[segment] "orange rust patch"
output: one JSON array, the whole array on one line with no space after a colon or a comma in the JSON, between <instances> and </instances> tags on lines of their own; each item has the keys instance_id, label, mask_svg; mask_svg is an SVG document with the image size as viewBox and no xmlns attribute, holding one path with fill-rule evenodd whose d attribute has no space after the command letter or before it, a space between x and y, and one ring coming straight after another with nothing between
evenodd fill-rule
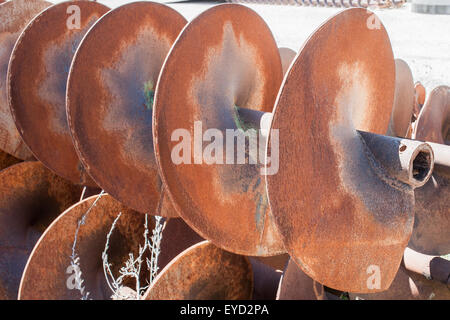
<instances>
[{"instance_id":1,"label":"orange rust patch","mask_svg":"<svg viewBox=\"0 0 450 320\"><path fill-rule=\"evenodd\" d=\"M267 177L267 183L270 207L289 254L308 276L329 287L344 291L378 291L386 289L394 278L412 229L413 221L412 209L413 195L410 189L395 188L379 175L371 160L372 155L362 142L355 129L384 134L387 130L393 103L395 74L392 50L385 28L369 29L366 23L369 12L364 9L350 9L340 13L323 24L310 38L304 46L287 74L276 104L272 127L279 130L279 157L280 168L278 174ZM380 288L369 288L367 283L372 265L379 266L382 275Z\"/></svg>"},{"instance_id":2,"label":"orange rust patch","mask_svg":"<svg viewBox=\"0 0 450 320\"><path fill-rule=\"evenodd\" d=\"M216 247L208 241L205 241L193 246L181 253L164 268L154 281L148 290L145 296L145 300L251 300L253 285L252 268L247 258L227 252Z\"/></svg>"},{"instance_id":3,"label":"orange rust patch","mask_svg":"<svg viewBox=\"0 0 450 320\"><path fill-rule=\"evenodd\" d=\"M93 208L92 205L98 196L93 196L80 202L68 209L57 218L44 233L33 250L22 277L19 295L19 299L25 300L32 299L54 300L81 299L80 291L70 288L67 284L73 284L74 270L70 268L71 262L72 249L78 222L91 206L92 208L79 229L75 251L80 259L80 267L85 288L91 299L109 299L112 294L104 278L102 255L107 237L113 222L121 211L122 215L118 221L110 240L110 246L108 252L108 260L111 264L112 273L117 277L118 271L129 257L128 253L133 253L137 258L139 248L139 244L143 244L144 222L144 216L125 207L108 195L103 195ZM149 220L149 230L155 225ZM143 269L142 274L148 275L148 271ZM141 283L145 283L144 278Z\"/></svg>"},{"instance_id":4,"label":"orange rust patch","mask_svg":"<svg viewBox=\"0 0 450 320\"><path fill-rule=\"evenodd\" d=\"M20 280L26 262L35 244L50 223L63 211L78 200L81 194L81 187L76 186L57 176L43 166L39 161L19 163L0 172L0 299L16 299Z\"/></svg>"},{"instance_id":5,"label":"orange rust patch","mask_svg":"<svg viewBox=\"0 0 450 320\"><path fill-rule=\"evenodd\" d=\"M59 175L77 184L95 186L81 164L75 151L67 124L65 98L67 77L72 58L82 38L93 23L110 9L106 6L96 3L84 1L72 1L55 5L39 14L27 27L19 38L12 54L8 73L9 103L16 124L22 137L38 159ZM67 22L70 16L67 12L68 7L75 4L80 8L80 27L73 29L68 28Z\"/></svg>"},{"instance_id":6,"label":"orange rust patch","mask_svg":"<svg viewBox=\"0 0 450 320\"><path fill-rule=\"evenodd\" d=\"M81 44L72 65L67 92L67 108L69 123L77 151L87 170L98 184L114 197L130 207L140 212L154 214L158 204L162 185L158 173L153 149L152 128L152 109L151 100L162 65L171 46L186 23L185 19L174 10L164 5L150 2L139 2L122 6L105 15L92 29ZM173 208L168 208L171 201L166 201L167 209L160 214L173 217L177 215Z\"/></svg>"},{"instance_id":7,"label":"orange rust patch","mask_svg":"<svg viewBox=\"0 0 450 320\"><path fill-rule=\"evenodd\" d=\"M44 1L13 0L1 5L0 10L0 149L18 158L23 160L31 158L32 154L28 148L23 142L17 130L9 108L7 96L7 88L6 84L8 65L13 48L16 41L25 27L36 15L47 7L52 3Z\"/></svg>"},{"instance_id":8,"label":"orange rust patch","mask_svg":"<svg viewBox=\"0 0 450 320\"><path fill-rule=\"evenodd\" d=\"M165 184L180 216L198 233L218 246L235 253L250 255L266 256L282 253L284 249L271 220L267 203L264 179L259 173L259 166L246 164L186 164L174 165L171 156L172 150L178 142L171 141L171 136L175 129L186 129L194 139L194 121L201 121L203 129L216 128L223 132L225 142L225 129L237 129L234 119L235 106L262 111L271 111L282 79L281 61L275 41L267 25L255 12L241 5L224 4L210 8L188 24L175 43L164 65L156 91L153 124L153 131L157 160Z\"/></svg>"}]
</instances>

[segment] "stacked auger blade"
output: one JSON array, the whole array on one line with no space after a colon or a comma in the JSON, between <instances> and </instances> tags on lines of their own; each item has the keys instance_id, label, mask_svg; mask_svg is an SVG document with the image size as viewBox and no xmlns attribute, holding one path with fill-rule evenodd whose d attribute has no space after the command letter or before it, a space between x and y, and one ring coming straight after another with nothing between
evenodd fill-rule
<instances>
[{"instance_id":1,"label":"stacked auger blade","mask_svg":"<svg viewBox=\"0 0 450 320\"><path fill-rule=\"evenodd\" d=\"M432 91L427 100L404 60L395 59L385 27L368 28L366 9L348 9L330 18L311 35L297 54L289 48L279 48L268 26L254 11L242 5L226 4L212 7L189 22L169 6L146 1L129 3L112 10L96 2L69 1L53 5L43 1L13 0L0 5L0 17L14 15L12 19L0 19L0 64L0 149L0 265L0 298L14 299L335 299L347 291L351 298L429 298L430 294L448 300L449 262L439 256L450 253L449 243L450 89L443 86ZM406 285L415 282L415 291Z\"/></svg>"}]
</instances>

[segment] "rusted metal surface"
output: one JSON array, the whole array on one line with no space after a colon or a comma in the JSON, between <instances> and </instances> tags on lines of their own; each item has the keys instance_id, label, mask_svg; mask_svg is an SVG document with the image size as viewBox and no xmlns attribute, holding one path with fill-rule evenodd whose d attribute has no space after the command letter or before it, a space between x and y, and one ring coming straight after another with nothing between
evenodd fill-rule
<instances>
[{"instance_id":1,"label":"rusted metal surface","mask_svg":"<svg viewBox=\"0 0 450 320\"><path fill-rule=\"evenodd\" d=\"M275 269L268 265L260 261L260 259L256 258L249 257L249 260L252 266L253 276L254 282L252 298L255 300L275 300L282 272L283 271Z\"/></svg>"},{"instance_id":2,"label":"rusted metal surface","mask_svg":"<svg viewBox=\"0 0 450 320\"><path fill-rule=\"evenodd\" d=\"M35 247L27 263L21 282L19 298L24 300L33 299L70 299L81 299L79 291L67 284L74 284L74 270L69 268L71 264L72 249L78 222L91 206L90 213L86 216L85 223L79 229L75 253L80 257L80 269L84 282L85 290L90 293L88 298L95 299L109 299L112 294L104 277L102 257L108 233L114 221L121 211L122 215L118 221L111 237L108 253L108 259L112 266L113 273L117 276L119 268L125 265L129 252L138 255L139 244L143 244L144 223L145 219L143 215L128 209L108 195L103 195L93 208L92 205L98 196L92 196L68 209L58 217L44 233ZM150 222L149 229L154 228Z\"/></svg>"},{"instance_id":3,"label":"rusted metal surface","mask_svg":"<svg viewBox=\"0 0 450 320\"><path fill-rule=\"evenodd\" d=\"M288 253L307 275L328 287L344 291L375 292L387 289L395 275L413 228L413 190L389 177L367 147L355 129L384 135L388 127L394 99L395 68L392 50L385 28L369 29L367 25L368 12L363 9L349 9L335 16L322 25L307 41L288 73L276 105L271 129L279 129L279 174L267 176L267 183L270 205ZM366 284L374 270L379 270L382 276L380 288Z\"/></svg>"},{"instance_id":4,"label":"rusted metal surface","mask_svg":"<svg viewBox=\"0 0 450 320\"><path fill-rule=\"evenodd\" d=\"M431 179L424 187L415 190L415 220L413 233L410 240L409 246L413 249L425 254L437 255L448 254L450 250L450 175L446 169L436 166ZM413 136L415 139L443 144L450 144L450 87L442 86L433 90L430 94L426 103L422 109L418 119Z\"/></svg>"},{"instance_id":5,"label":"rusted metal surface","mask_svg":"<svg viewBox=\"0 0 450 320\"><path fill-rule=\"evenodd\" d=\"M307 276L296 264L291 258L285 268L282 276L280 280L276 297L277 300L326 300L327 297L324 286Z\"/></svg>"},{"instance_id":6,"label":"rusted metal surface","mask_svg":"<svg viewBox=\"0 0 450 320\"><path fill-rule=\"evenodd\" d=\"M422 141L427 141L450 145L450 87L446 86L440 86L431 91L426 102L426 103L420 112L413 138Z\"/></svg>"},{"instance_id":7,"label":"rusted metal surface","mask_svg":"<svg viewBox=\"0 0 450 320\"><path fill-rule=\"evenodd\" d=\"M175 129L185 129L193 140L211 127L222 131L225 142L226 129L237 129L242 125L236 108L244 108L267 112L271 111L282 79L281 61L275 41L267 25L253 10L240 5L222 4L205 11L187 25L173 46L162 70L155 97L153 126L154 144L157 160L163 180L179 214L195 231L218 246L234 253L256 256L265 256L283 253L284 249L269 213L264 178L260 173L261 165L254 164L229 164L224 157L214 164L199 163L198 156L202 157L204 142L200 149L187 154L185 163L175 164L172 158L172 150L180 141L172 141L171 136ZM195 123L203 127L194 136Z\"/></svg>"},{"instance_id":8,"label":"rusted metal surface","mask_svg":"<svg viewBox=\"0 0 450 320\"><path fill-rule=\"evenodd\" d=\"M18 163L23 161L7 153L0 150L0 171L8 167Z\"/></svg>"},{"instance_id":9,"label":"rusted metal surface","mask_svg":"<svg viewBox=\"0 0 450 320\"><path fill-rule=\"evenodd\" d=\"M252 268L250 263L246 257L227 252L215 246L210 241L205 241L191 247L180 254L174 259L161 271L148 290L145 296L145 300L247 300L252 297L253 283Z\"/></svg>"},{"instance_id":10,"label":"rusted metal surface","mask_svg":"<svg viewBox=\"0 0 450 320\"><path fill-rule=\"evenodd\" d=\"M418 81L414 84L414 104L413 115L411 120L412 122L410 126L406 136L407 138L411 138L414 132L415 132L415 128L417 124L417 120L419 116L421 110L425 102L426 96L426 90L424 86Z\"/></svg>"},{"instance_id":11,"label":"rusted metal surface","mask_svg":"<svg viewBox=\"0 0 450 320\"><path fill-rule=\"evenodd\" d=\"M172 259L173 259L181 252L198 243L205 240L202 238L194 231L180 218L172 218L167 221L163 231L161 243L160 247L161 251L161 254L158 259L158 266L161 271Z\"/></svg>"},{"instance_id":12,"label":"rusted metal surface","mask_svg":"<svg viewBox=\"0 0 450 320\"><path fill-rule=\"evenodd\" d=\"M439 257L433 257L428 255L441 255L450 253L450 178L447 173L441 170L437 165L431 178L425 186L415 189L415 205L414 210L415 216L413 232L409 241L408 247L405 251L402 264L392 284L386 292L369 295L353 294L350 298L377 299L450 299L450 291L448 287L448 266L449 262ZM421 111L412 136L423 141L433 141L441 144L445 143L446 127L449 122L450 96L448 87L439 87L431 92L426 104ZM441 155L435 153L436 158Z\"/></svg>"},{"instance_id":13,"label":"rusted metal surface","mask_svg":"<svg viewBox=\"0 0 450 320\"><path fill-rule=\"evenodd\" d=\"M158 173L153 149L152 126L152 115L154 92L161 67L168 52L186 21L179 13L165 5L149 2L138 2L119 7L106 15L91 29L78 50L71 69L67 93L67 109L70 128L80 157L87 170L97 183L114 197L131 208L144 213L154 214L160 198L161 182ZM170 208L159 215L178 216L174 210Z\"/></svg>"},{"instance_id":14,"label":"rusted metal surface","mask_svg":"<svg viewBox=\"0 0 450 320\"><path fill-rule=\"evenodd\" d=\"M119 267L123 266L129 253L137 254L139 244L143 244L143 229L144 219L142 215L126 208L109 195L105 195L98 201L96 206L91 210L85 224L80 229L76 249L81 261L81 268L87 289L92 299L109 299L112 294L104 279L102 264L102 253L108 232L118 213L123 212L115 231L120 235L111 237L112 246L108 251L109 259L115 268L113 272L117 273ZM20 299L80 299L80 292L67 287L66 283L71 274L67 274L76 227L79 220L98 196L93 196L67 210L49 227L36 246L25 269L20 292ZM158 266L161 270L176 256L191 246L203 240L179 218L172 218L167 221L163 233L158 261ZM151 221L150 230L155 222ZM149 274L145 271L143 275ZM134 288L134 284L129 285ZM146 279L141 282L145 283Z\"/></svg>"},{"instance_id":15,"label":"rusted metal surface","mask_svg":"<svg viewBox=\"0 0 450 320\"><path fill-rule=\"evenodd\" d=\"M450 236L449 232L450 228L450 176L440 174L435 170L431 178L425 186L415 190L415 219L413 232L409 244L411 248L425 254L441 255L450 253Z\"/></svg>"},{"instance_id":16,"label":"rusted metal surface","mask_svg":"<svg viewBox=\"0 0 450 320\"><path fill-rule=\"evenodd\" d=\"M422 275L406 270L402 264L399 269L397 274L390 288L386 291L374 294L362 294L350 293L349 295L352 300L357 298L369 300L446 300L450 299L450 289L445 285L436 281L428 280Z\"/></svg>"},{"instance_id":17,"label":"rusted metal surface","mask_svg":"<svg viewBox=\"0 0 450 320\"><path fill-rule=\"evenodd\" d=\"M65 103L66 84L70 66L75 51L83 36L88 30L110 8L97 3L85 1L69 1L55 5L40 13L25 29L18 39L11 56L8 73L8 98L11 110L17 127L24 141L30 148L36 157L54 172L76 184L96 186L85 171L75 151L67 123ZM70 25L72 11L69 8L76 4L80 9L80 18L79 25Z\"/></svg>"},{"instance_id":18,"label":"rusted metal surface","mask_svg":"<svg viewBox=\"0 0 450 320\"><path fill-rule=\"evenodd\" d=\"M420 187L427 183L434 168L435 159L434 152L429 144L419 141L375 134L357 130L369 152L368 158L377 161L371 165L376 169L381 169L383 173L380 178L385 178L387 183L406 192L411 190L405 186L413 188ZM401 182L404 185L396 185Z\"/></svg>"},{"instance_id":19,"label":"rusted metal surface","mask_svg":"<svg viewBox=\"0 0 450 320\"><path fill-rule=\"evenodd\" d=\"M395 73L396 77L395 84L395 89L394 104L392 109L392 113L387 134L392 136L401 137L405 137L409 129L414 114L415 100L415 93L413 77L410 69L406 62L400 59L395 59Z\"/></svg>"},{"instance_id":20,"label":"rusted metal surface","mask_svg":"<svg viewBox=\"0 0 450 320\"><path fill-rule=\"evenodd\" d=\"M22 0L12 0L5 3L0 6L0 149L20 159L24 160L32 157L31 152L24 143L17 130L12 117L7 99L7 95L6 84L9 59L15 43L20 34L32 18L47 7L51 5L49 2L37 0L36 1Z\"/></svg>"},{"instance_id":21,"label":"rusted metal surface","mask_svg":"<svg viewBox=\"0 0 450 320\"><path fill-rule=\"evenodd\" d=\"M289 255L285 253L280 255L265 257L261 257L255 256L257 257L248 257L250 258L254 258L259 261L268 266L276 270L284 270L285 267L289 259Z\"/></svg>"},{"instance_id":22,"label":"rusted metal surface","mask_svg":"<svg viewBox=\"0 0 450 320\"><path fill-rule=\"evenodd\" d=\"M16 299L20 281L28 256L41 235L50 223L62 212L71 205L79 200L81 188L70 183L54 174L37 161L19 163L0 172L0 299Z\"/></svg>"},{"instance_id":23,"label":"rusted metal surface","mask_svg":"<svg viewBox=\"0 0 450 320\"><path fill-rule=\"evenodd\" d=\"M285 75L291 63L294 59L296 55L296 52L293 50L289 48L285 47L280 47L279 50L279 52L281 60L282 65L283 75Z\"/></svg>"},{"instance_id":24,"label":"rusted metal surface","mask_svg":"<svg viewBox=\"0 0 450 320\"><path fill-rule=\"evenodd\" d=\"M415 117L417 118L419 114L421 109L423 106L425 102L426 96L426 90L424 86L419 82L416 82L415 85L415 95L416 101L414 113L415 113Z\"/></svg>"}]
</instances>

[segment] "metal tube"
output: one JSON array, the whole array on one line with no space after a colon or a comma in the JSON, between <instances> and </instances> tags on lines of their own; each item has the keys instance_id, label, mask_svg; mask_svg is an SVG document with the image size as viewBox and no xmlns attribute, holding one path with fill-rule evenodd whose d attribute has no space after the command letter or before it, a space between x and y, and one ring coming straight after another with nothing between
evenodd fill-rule
<instances>
[{"instance_id":1,"label":"metal tube","mask_svg":"<svg viewBox=\"0 0 450 320\"><path fill-rule=\"evenodd\" d=\"M361 137L374 156L390 177L392 177L414 188L422 186L427 182L430 177L433 170L434 162L434 157L432 148L426 143L418 141L381 135L366 132L362 131L358 131Z\"/></svg>"},{"instance_id":2,"label":"metal tube","mask_svg":"<svg viewBox=\"0 0 450 320\"><path fill-rule=\"evenodd\" d=\"M434 154L434 171L435 171L439 173L443 173L450 176L450 146L448 145L441 144L427 141L426 143L431 146L432 149Z\"/></svg>"},{"instance_id":3,"label":"metal tube","mask_svg":"<svg viewBox=\"0 0 450 320\"><path fill-rule=\"evenodd\" d=\"M449 285L450 283L450 261L449 261L438 256L428 255L420 253L409 248L406 248L404 253L403 262L406 269L415 273L424 275L426 278L435 280L443 283Z\"/></svg>"}]
</instances>

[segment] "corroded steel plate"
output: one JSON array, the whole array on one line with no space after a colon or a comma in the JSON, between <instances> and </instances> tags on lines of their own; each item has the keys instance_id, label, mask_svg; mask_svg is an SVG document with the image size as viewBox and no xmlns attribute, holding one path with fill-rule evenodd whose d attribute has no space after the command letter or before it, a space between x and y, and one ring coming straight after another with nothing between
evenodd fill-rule
<instances>
[{"instance_id":1,"label":"corroded steel plate","mask_svg":"<svg viewBox=\"0 0 450 320\"><path fill-rule=\"evenodd\" d=\"M189 23L178 38L165 62L156 91L153 124L154 146L161 174L178 213L195 231L218 246L232 252L247 255L273 255L285 251L274 227L269 213L264 178L260 173L260 164L227 164L224 158L211 165L194 159L194 153L202 158L201 152L194 151L186 154L184 163L176 164L172 158L172 151L181 140L171 141L176 129L181 129L191 141L183 141L189 146L208 129L216 128L222 132L224 145L218 143L225 156L226 129L236 129L241 126L236 107L271 112L282 78L281 61L275 41L267 25L255 12L245 6L230 4L222 4L205 11ZM202 126L203 133L197 129L194 137L195 124Z\"/></svg>"},{"instance_id":2,"label":"corroded steel plate","mask_svg":"<svg viewBox=\"0 0 450 320\"><path fill-rule=\"evenodd\" d=\"M395 76L396 74L395 86L394 105L393 105L391 118L388 129L388 135L399 137L406 137L414 113L415 101L414 83L412 73L406 62L400 59L395 59Z\"/></svg>"},{"instance_id":3,"label":"corroded steel plate","mask_svg":"<svg viewBox=\"0 0 450 320\"><path fill-rule=\"evenodd\" d=\"M450 290L445 284L432 280L427 280L424 276L408 271L402 265L399 269L397 274L389 289L383 292L372 294L362 294L350 293L349 295L352 300L357 298L367 300L450 300Z\"/></svg>"},{"instance_id":4,"label":"corroded steel plate","mask_svg":"<svg viewBox=\"0 0 450 320\"><path fill-rule=\"evenodd\" d=\"M429 181L422 187L415 190L415 206L414 210L415 214L415 219L413 232L408 246L415 250L425 254L434 255L442 255L450 253L450 176L434 172Z\"/></svg>"},{"instance_id":5,"label":"corroded steel plate","mask_svg":"<svg viewBox=\"0 0 450 320\"><path fill-rule=\"evenodd\" d=\"M286 265L289 260L289 255L286 253L283 254L274 256L264 257L252 257L264 264L276 270L284 270L284 269Z\"/></svg>"},{"instance_id":6,"label":"corroded steel plate","mask_svg":"<svg viewBox=\"0 0 450 320\"><path fill-rule=\"evenodd\" d=\"M122 213L110 239L110 246L108 252L108 259L112 266L113 272L117 278L119 268L125 265L129 253L133 253L137 257L140 244L145 244L143 239L145 216L128 209L106 194L99 199L95 206L91 207L98 196L93 196L69 208L54 221L38 241L27 263L20 285L19 299L56 299L60 300L81 298L80 292L74 287L74 271L71 267L71 261L72 249L78 222L90 207L92 208L79 230L75 252L80 257L80 269L84 282L85 290L90 293L88 298L95 299L109 299L112 294L105 280L103 270L102 257L108 233L114 221L120 212ZM149 230L153 229L153 225L149 222Z\"/></svg>"},{"instance_id":7,"label":"corroded steel plate","mask_svg":"<svg viewBox=\"0 0 450 320\"><path fill-rule=\"evenodd\" d=\"M410 240L409 246L413 249L425 254L434 255L441 255L448 254L450 250L450 177L447 173L435 170L429 181L421 188L415 189L415 220L413 233ZM418 140L434 142L444 144L450 144L450 87L445 86L441 86L436 88L430 93L426 103L422 109L418 118L413 136Z\"/></svg>"},{"instance_id":8,"label":"corroded steel plate","mask_svg":"<svg viewBox=\"0 0 450 320\"><path fill-rule=\"evenodd\" d=\"M194 231L180 218L172 218L167 221L163 231L160 249L161 249L161 253L158 259L158 266L161 270L174 258L180 253L190 247L204 240Z\"/></svg>"},{"instance_id":9,"label":"corroded steel plate","mask_svg":"<svg viewBox=\"0 0 450 320\"><path fill-rule=\"evenodd\" d=\"M424 105L426 97L426 90L424 86L419 82L416 82L415 85L415 97L416 102L415 109L416 117L417 117L419 113L422 106Z\"/></svg>"},{"instance_id":10,"label":"corroded steel plate","mask_svg":"<svg viewBox=\"0 0 450 320\"><path fill-rule=\"evenodd\" d=\"M450 87L446 86L439 86L430 93L424 106L421 110L418 118L413 138L418 140L434 142L442 144L450 144Z\"/></svg>"},{"instance_id":11,"label":"corroded steel plate","mask_svg":"<svg viewBox=\"0 0 450 320\"><path fill-rule=\"evenodd\" d=\"M112 245L108 251L110 263L115 267L113 272L117 275L118 266L124 266L124 259L128 258L128 253L133 253L136 257L139 245L143 245L144 220L143 216L125 207L108 195L103 195L89 214L85 224L80 228L76 251L80 258L80 263L87 290L93 299L109 299L112 294L104 279L101 261L107 234L118 213L123 212L110 241ZM32 253L25 269L21 285L20 299L80 299L79 291L68 288L66 284L68 280L72 284L73 273L67 273L77 224L79 220L98 197L94 196L73 206L60 216L46 231L39 241ZM158 262L158 266L161 270L182 251L203 240L179 218L174 218L167 221L163 231ZM150 235L154 225L154 220L149 220ZM142 275L148 275L147 269ZM145 283L146 279L141 283Z\"/></svg>"},{"instance_id":12,"label":"corroded steel plate","mask_svg":"<svg viewBox=\"0 0 450 320\"><path fill-rule=\"evenodd\" d=\"M262 262L257 258L248 257L252 267L254 283L252 297L253 300L275 300L277 292L279 282L282 274L282 270L277 270L266 264Z\"/></svg>"},{"instance_id":13,"label":"corroded steel plate","mask_svg":"<svg viewBox=\"0 0 450 320\"><path fill-rule=\"evenodd\" d=\"M393 55L389 39L384 27L368 29L367 19L371 13L363 9L348 9L329 19L308 39L286 76L276 104L271 130L279 129L279 169L278 174L267 176L267 186L270 206L288 253L307 275L323 285L342 291L373 292L387 289L395 275L412 231L414 199L412 189L391 185L391 179L377 169L372 155L355 129L381 134L386 132L391 114L394 95L395 69ZM378 271L381 276L380 287L368 284L371 276Z\"/></svg>"},{"instance_id":14,"label":"corroded steel plate","mask_svg":"<svg viewBox=\"0 0 450 320\"><path fill-rule=\"evenodd\" d=\"M12 53L8 73L8 97L12 113L17 127L24 141L28 145L35 156L49 168L61 176L77 184L96 186L83 168L74 149L67 122L65 103L66 83L70 65L75 51L83 36L88 30L109 8L99 3L84 1L69 1L52 6L38 15L26 28L19 38Z\"/></svg>"},{"instance_id":15,"label":"corroded steel plate","mask_svg":"<svg viewBox=\"0 0 450 320\"><path fill-rule=\"evenodd\" d=\"M326 300L326 294L323 286L306 275L291 258L289 261L285 268L278 287L278 291L276 297L277 300Z\"/></svg>"},{"instance_id":16,"label":"corroded steel plate","mask_svg":"<svg viewBox=\"0 0 450 320\"><path fill-rule=\"evenodd\" d=\"M207 240L191 247L180 254L174 259L161 271L148 290L145 296L145 300L247 300L251 298L253 286L252 268L250 263L246 257L227 252L215 246Z\"/></svg>"},{"instance_id":17,"label":"corroded steel plate","mask_svg":"<svg viewBox=\"0 0 450 320\"><path fill-rule=\"evenodd\" d=\"M5 3L0 6L0 149L20 159L27 159L33 156L31 152L24 143L17 130L9 108L7 98L6 85L8 65L13 48L16 41L22 31L33 17L52 4L45 1L13 0Z\"/></svg>"},{"instance_id":18,"label":"corroded steel plate","mask_svg":"<svg viewBox=\"0 0 450 320\"><path fill-rule=\"evenodd\" d=\"M415 215L414 228L408 246L413 249L423 254L434 255L441 255L450 253L450 240L449 236L450 224L450 178L435 169L431 178L423 187L415 189L415 204L414 211ZM422 300L437 299L450 299L450 291L446 285L434 280L428 280L422 275L409 271L402 265L388 290L377 294L350 294L351 298L360 298L369 300L376 299L396 299L407 300L418 299ZM422 109L418 118L413 135L416 139L444 144L445 129L450 123L450 88L442 86L433 90L430 94L425 105Z\"/></svg>"},{"instance_id":19,"label":"corroded steel plate","mask_svg":"<svg viewBox=\"0 0 450 320\"><path fill-rule=\"evenodd\" d=\"M7 153L0 150L0 171L4 169L17 163L21 162L21 160Z\"/></svg>"},{"instance_id":20,"label":"corroded steel plate","mask_svg":"<svg viewBox=\"0 0 450 320\"><path fill-rule=\"evenodd\" d=\"M54 174L37 161L19 163L0 172L0 299L16 299L19 286L20 279L29 255L36 242L47 227L58 215L71 205L79 200L81 193L81 188L70 183Z\"/></svg>"},{"instance_id":21,"label":"corroded steel plate","mask_svg":"<svg viewBox=\"0 0 450 320\"><path fill-rule=\"evenodd\" d=\"M152 126L152 112L155 87L162 64L173 43L187 22L179 13L165 5L149 2L138 2L122 6L105 15L90 31L78 49L70 72L67 96L67 108L69 123L78 153L89 173L100 186L118 200L137 211L153 214L159 201L161 185L153 149ZM173 209L169 216L177 216Z\"/></svg>"}]
</instances>

